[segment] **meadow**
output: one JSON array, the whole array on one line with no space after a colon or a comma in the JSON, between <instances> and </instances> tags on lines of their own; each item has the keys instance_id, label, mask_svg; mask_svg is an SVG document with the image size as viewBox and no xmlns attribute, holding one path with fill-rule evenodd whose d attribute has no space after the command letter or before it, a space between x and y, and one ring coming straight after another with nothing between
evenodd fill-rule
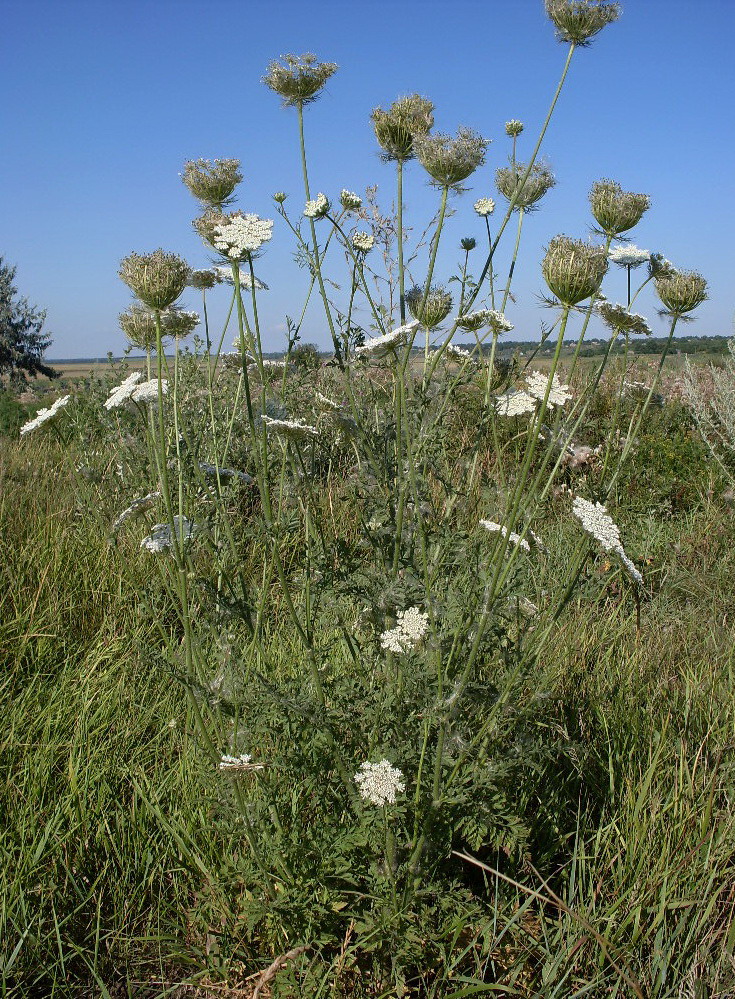
<instances>
[{"instance_id":1,"label":"meadow","mask_svg":"<svg viewBox=\"0 0 735 999\"><path fill-rule=\"evenodd\" d=\"M310 182L304 116L337 67L306 54L273 61L263 80L296 119L303 195L273 194L275 221L232 207L242 177L238 160L189 161L181 176L202 212L193 223L216 266L196 270L174 252L130 253L118 272L136 300L119 318L131 355L29 392L9 385L0 401L0 647L3 653L0 980L7 996L432 997L716 999L735 992L733 699L735 348L689 362L675 339L708 295L706 278L629 243L651 200L604 178L588 194L593 240L554 236L539 263L545 308L537 342L512 349L513 277L526 214L538 209L556 180L537 155L573 56L621 13L614 2L546 0L545 9L568 56L541 134L523 161L523 123L507 122L508 164L495 173L500 205L481 197L468 213L483 239L463 238L454 274L441 276L439 251L448 205L485 158L487 140L465 127L452 137L433 132L433 102L414 93L372 113L376 142L395 171L396 202L377 211L369 192L314 193ZM264 351L257 268L271 238L292 237L306 293L301 318L289 319L283 355ZM415 245L403 219L411 201L403 166L414 158L437 192L436 216ZM300 340L306 309L318 311L332 348L323 355ZM627 301L608 301L606 276L618 266L628 275ZM650 324L633 307L657 310L669 329L653 353ZM217 294L230 304L223 328L211 327L208 306ZM186 287L201 294L201 314L179 307ZM584 349L592 322L605 324L606 339Z\"/></svg>"}]
</instances>

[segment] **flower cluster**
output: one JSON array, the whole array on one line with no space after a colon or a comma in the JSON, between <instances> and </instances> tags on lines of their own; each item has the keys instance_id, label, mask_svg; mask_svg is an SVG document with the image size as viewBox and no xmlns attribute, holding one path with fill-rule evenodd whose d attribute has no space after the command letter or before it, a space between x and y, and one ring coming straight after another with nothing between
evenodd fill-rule
<instances>
[{"instance_id":1,"label":"flower cluster","mask_svg":"<svg viewBox=\"0 0 735 999\"><path fill-rule=\"evenodd\" d=\"M673 271L672 273L661 275L654 280L657 293L666 309L668 315L681 318L687 313L691 311L707 299L707 282L701 274L693 271Z\"/></svg>"},{"instance_id":2,"label":"flower cluster","mask_svg":"<svg viewBox=\"0 0 735 999\"><path fill-rule=\"evenodd\" d=\"M522 122L516 119L512 119L506 123L505 126L506 135L514 138L518 136L523 132L524 126Z\"/></svg>"},{"instance_id":3,"label":"flower cluster","mask_svg":"<svg viewBox=\"0 0 735 999\"><path fill-rule=\"evenodd\" d=\"M527 176L527 164L516 162L507 167L499 168L496 172L496 184L500 193L509 201L513 203L514 210L530 210L556 183L555 177L549 168L542 163L534 163Z\"/></svg>"},{"instance_id":4,"label":"flower cluster","mask_svg":"<svg viewBox=\"0 0 735 999\"><path fill-rule=\"evenodd\" d=\"M203 203L218 208L229 200L237 184L243 180L238 159L216 159L212 162L204 159L186 162L181 176L183 182L194 196Z\"/></svg>"},{"instance_id":5,"label":"flower cluster","mask_svg":"<svg viewBox=\"0 0 735 999\"><path fill-rule=\"evenodd\" d=\"M603 179L593 184L589 197L592 213L604 233L609 236L616 236L634 227L650 207L650 198L646 195L623 191L620 184L610 179Z\"/></svg>"},{"instance_id":6,"label":"flower cluster","mask_svg":"<svg viewBox=\"0 0 735 999\"><path fill-rule=\"evenodd\" d=\"M130 395L130 399L134 402L147 404L148 403L154 404L158 402L159 394L159 380L156 378L141 383L134 387ZM162 379L160 383L160 393L165 396L168 391L168 380Z\"/></svg>"},{"instance_id":7,"label":"flower cluster","mask_svg":"<svg viewBox=\"0 0 735 999\"><path fill-rule=\"evenodd\" d=\"M417 320L406 324L378 337L370 338L355 350L356 356L364 356L371 355L380 357L393 352L405 344L407 338L419 325Z\"/></svg>"},{"instance_id":8,"label":"flower cluster","mask_svg":"<svg viewBox=\"0 0 735 999\"><path fill-rule=\"evenodd\" d=\"M542 263L542 272L548 286L564 306L571 307L597 293L608 267L607 254L604 247L592 244L563 235L558 235L551 239Z\"/></svg>"},{"instance_id":9,"label":"flower cluster","mask_svg":"<svg viewBox=\"0 0 735 999\"><path fill-rule=\"evenodd\" d=\"M361 232L357 232L352 235L352 243L354 250L364 253L367 253L374 247L375 237L371 234Z\"/></svg>"},{"instance_id":10,"label":"flower cluster","mask_svg":"<svg viewBox=\"0 0 735 999\"><path fill-rule=\"evenodd\" d=\"M162 310L171 306L182 293L189 279L190 269L184 260L175 254L159 249L149 254L131 253L121 261L119 276L145 305L154 310Z\"/></svg>"},{"instance_id":11,"label":"flower cluster","mask_svg":"<svg viewBox=\"0 0 735 999\"><path fill-rule=\"evenodd\" d=\"M630 312L625 306L608 302L599 302L596 308L605 323L614 333L641 335L650 336L652 331L645 318L638 314Z\"/></svg>"},{"instance_id":12,"label":"flower cluster","mask_svg":"<svg viewBox=\"0 0 735 999\"><path fill-rule=\"evenodd\" d=\"M405 299L411 314L421 325L430 330L438 327L448 315L452 307L452 296L443 286L431 286L428 290L418 286L414 286L405 294Z\"/></svg>"},{"instance_id":13,"label":"flower cluster","mask_svg":"<svg viewBox=\"0 0 735 999\"><path fill-rule=\"evenodd\" d=\"M141 541L140 547L153 553L161 553L173 547L175 537L177 541L183 537L184 542L191 540L199 531L198 525L176 514L173 518L173 532L170 524L155 524L150 534Z\"/></svg>"},{"instance_id":14,"label":"flower cluster","mask_svg":"<svg viewBox=\"0 0 735 999\"><path fill-rule=\"evenodd\" d=\"M305 424L300 421L293 421L276 419L264 414L261 418L263 423L270 429L280 436L295 441L303 441L311 439L318 436L318 432L317 428Z\"/></svg>"},{"instance_id":15,"label":"flower cluster","mask_svg":"<svg viewBox=\"0 0 735 999\"><path fill-rule=\"evenodd\" d=\"M250 475L244 472L227 468L221 468L208 462L199 462L198 467L203 474L224 480L236 479L247 484L252 484L254 480Z\"/></svg>"},{"instance_id":16,"label":"flower cluster","mask_svg":"<svg viewBox=\"0 0 735 999\"><path fill-rule=\"evenodd\" d=\"M142 376L142 372L133 372L118 386L113 390L103 405L108 410L119 407L130 398Z\"/></svg>"},{"instance_id":17,"label":"flower cluster","mask_svg":"<svg viewBox=\"0 0 735 999\"><path fill-rule=\"evenodd\" d=\"M326 196L322 193L318 193L316 199L308 200L305 205L303 213L306 218L316 219L324 217L329 210L330 204Z\"/></svg>"},{"instance_id":18,"label":"flower cluster","mask_svg":"<svg viewBox=\"0 0 735 999\"><path fill-rule=\"evenodd\" d=\"M336 64L319 62L314 54L307 53L300 56L289 54L281 56L281 62L275 60L270 63L262 80L264 84L283 98L284 106L294 106L299 107L316 100L319 92L327 81L339 69Z\"/></svg>"},{"instance_id":19,"label":"flower cluster","mask_svg":"<svg viewBox=\"0 0 735 999\"><path fill-rule=\"evenodd\" d=\"M522 390L513 390L495 398L495 404L498 415L506 417L514 417L535 413L537 400L527 392Z\"/></svg>"},{"instance_id":20,"label":"flower cluster","mask_svg":"<svg viewBox=\"0 0 735 999\"><path fill-rule=\"evenodd\" d=\"M192 269L187 282L187 286L198 290L206 290L210 289L220 282L221 279L216 269Z\"/></svg>"},{"instance_id":21,"label":"flower cluster","mask_svg":"<svg viewBox=\"0 0 735 999\"><path fill-rule=\"evenodd\" d=\"M373 110L371 117L377 141L383 150L383 158L388 161L404 161L414 156L414 138L426 135L434 125L433 111L435 107L431 101L414 93L393 103L387 112L378 107Z\"/></svg>"},{"instance_id":22,"label":"flower cluster","mask_svg":"<svg viewBox=\"0 0 735 999\"><path fill-rule=\"evenodd\" d=\"M386 758L376 764L368 762L361 764L360 769L354 778L362 798L379 807L395 803L397 793L405 792L404 776L401 770L393 766Z\"/></svg>"},{"instance_id":23,"label":"flower cluster","mask_svg":"<svg viewBox=\"0 0 735 999\"><path fill-rule=\"evenodd\" d=\"M608 256L611 261L619 265L634 268L651 260L651 255L649 251L641 249L631 244L613 248L609 251Z\"/></svg>"},{"instance_id":24,"label":"flower cluster","mask_svg":"<svg viewBox=\"0 0 735 999\"><path fill-rule=\"evenodd\" d=\"M527 389L529 394L538 401L543 401L548 391L547 405L548 409L563 405L572 398L568 385L562 385L556 373L552 376L550 386L548 376L539 371L532 371L526 378Z\"/></svg>"},{"instance_id":25,"label":"flower cluster","mask_svg":"<svg viewBox=\"0 0 735 999\"><path fill-rule=\"evenodd\" d=\"M448 187L455 187L470 176L484 162L486 149L489 142L467 127L462 126L458 129L456 137L440 133L414 137L414 148L416 156L437 185Z\"/></svg>"},{"instance_id":26,"label":"flower cluster","mask_svg":"<svg viewBox=\"0 0 735 999\"><path fill-rule=\"evenodd\" d=\"M474 332L486 326L491 328L494 334L498 335L513 330L514 326L507 318L504 314L492 309L483 309L460 316L457 321L457 325L461 328L470 332Z\"/></svg>"},{"instance_id":27,"label":"flower cluster","mask_svg":"<svg viewBox=\"0 0 735 999\"><path fill-rule=\"evenodd\" d=\"M156 491L147 494L135 500L117 517L112 526L112 532L115 533L127 520L140 514L153 507L161 497L161 491Z\"/></svg>"},{"instance_id":28,"label":"flower cluster","mask_svg":"<svg viewBox=\"0 0 735 999\"><path fill-rule=\"evenodd\" d=\"M356 210L360 208L362 204L362 198L358 195L343 188L340 195L340 203L345 210Z\"/></svg>"},{"instance_id":29,"label":"flower cluster","mask_svg":"<svg viewBox=\"0 0 735 999\"><path fill-rule=\"evenodd\" d=\"M223 754L217 767L221 771L225 771L229 773L234 773L257 770L261 770L264 768L263 764L256 764L252 763L252 756L248 754L241 754L238 756Z\"/></svg>"},{"instance_id":30,"label":"flower cluster","mask_svg":"<svg viewBox=\"0 0 735 999\"><path fill-rule=\"evenodd\" d=\"M20 430L21 437L27 435L38 427L52 419L61 409L67 405L71 397L69 394L56 400L50 407L40 409L34 418L23 425Z\"/></svg>"},{"instance_id":31,"label":"flower cluster","mask_svg":"<svg viewBox=\"0 0 735 999\"><path fill-rule=\"evenodd\" d=\"M620 7L618 3L604 0L544 0L547 14L557 29L556 33L559 41L571 43L580 46L588 46L591 38L609 24L617 20L620 15Z\"/></svg>"},{"instance_id":32,"label":"flower cluster","mask_svg":"<svg viewBox=\"0 0 735 999\"><path fill-rule=\"evenodd\" d=\"M474 204L474 210L480 217L486 217L493 213L496 204L492 198L479 198Z\"/></svg>"},{"instance_id":33,"label":"flower cluster","mask_svg":"<svg viewBox=\"0 0 735 999\"><path fill-rule=\"evenodd\" d=\"M397 617L397 626L382 633L380 637L381 647L385 650L400 654L408 651L418 645L428 629L428 614L421 612L419 608L414 606L404 611L399 611Z\"/></svg>"},{"instance_id":34,"label":"flower cluster","mask_svg":"<svg viewBox=\"0 0 735 999\"><path fill-rule=\"evenodd\" d=\"M513 531L509 531L506 527L490 520L480 520L479 525L491 533L499 533L503 538L507 538L511 543L518 546L528 553L531 549L530 542ZM544 547L539 536L529 529L526 534L539 549Z\"/></svg>"},{"instance_id":35,"label":"flower cluster","mask_svg":"<svg viewBox=\"0 0 735 999\"><path fill-rule=\"evenodd\" d=\"M235 260L240 260L259 250L261 246L272 238L273 220L260 219L257 215L250 213L234 213L221 223L214 226L214 234L213 243L214 247L229 258Z\"/></svg>"},{"instance_id":36,"label":"flower cluster","mask_svg":"<svg viewBox=\"0 0 735 999\"><path fill-rule=\"evenodd\" d=\"M234 285L235 281L231 267L221 266L214 269L222 283ZM239 269L239 284L242 289L250 290L253 284L250 272ZM269 290L269 286L256 277L254 283L256 290Z\"/></svg>"},{"instance_id":37,"label":"flower cluster","mask_svg":"<svg viewBox=\"0 0 735 999\"><path fill-rule=\"evenodd\" d=\"M619 529L607 512L606 506L598 502L594 503L581 497L573 498L572 510L575 516L579 520L584 531L592 536L600 545L603 550L617 554L625 568L633 580L640 586L643 582L643 577L625 552L620 537Z\"/></svg>"}]
</instances>

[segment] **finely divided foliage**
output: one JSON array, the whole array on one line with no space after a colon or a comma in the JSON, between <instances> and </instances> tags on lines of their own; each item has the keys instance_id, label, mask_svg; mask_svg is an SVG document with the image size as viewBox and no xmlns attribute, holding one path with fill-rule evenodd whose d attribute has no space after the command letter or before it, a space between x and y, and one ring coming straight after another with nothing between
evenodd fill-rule
<instances>
[{"instance_id":1,"label":"finely divided foliage","mask_svg":"<svg viewBox=\"0 0 735 999\"><path fill-rule=\"evenodd\" d=\"M177 851L166 877L190 863L200 881L182 906L196 953L220 977L268 964L256 982L278 994L452 996L491 991L531 996L644 994L661 976L653 967L668 923L690 909L659 879L652 894L638 863L633 888L615 882L636 832L609 812L626 785L603 752L613 735L583 711L589 690L581 684L568 711L549 687L544 664L571 660L578 635L571 612L603 613L622 634L642 637L641 607L652 586L635 565L648 551L637 524L624 522L628 551L605 504L626 494L619 486L659 383L660 367L643 399L630 400L622 376L609 377L609 355L587 368L578 362L589 323L602 317L616 335L650 331L643 317L600 299L610 258L633 270L636 262L610 246L644 212L649 200L602 180L590 199L604 245L556 235L536 272L550 290L554 321L540 330L546 357L501 357L500 339L515 325L513 282L524 213L551 191L555 178L536 158L514 159L523 124L507 121L512 163L496 173L505 211L487 197L466 205L461 185L485 162L489 141L466 127L452 137L432 132L434 104L416 93L371 116L386 171L395 175L395 210L378 206L375 189L311 194L303 114L338 68L309 54L271 62L263 82L297 112L302 190L275 194L276 220L239 210L223 214L242 178L238 160L190 161L182 179L205 211L193 225L222 267L193 270L174 253L130 254L119 273L138 298L120 322L145 353L145 375L124 368L96 404L82 398L96 431L88 434L65 395L23 428L22 436L51 419L101 472L80 477L80 508L104 511L105 531L137 615L148 623L146 653L151 666L181 693L177 717L189 753L182 762L160 757L161 781L179 764L197 790L197 819L187 828L161 807L159 836ZM285 317L286 349L268 358L257 290L266 288L269 242L293 239L306 299L300 317ZM582 47L619 15L616 3L545 0L559 37ZM705 279L650 258L648 275L670 317L669 332L706 297ZM414 156L440 191L435 219L424 238L402 227L409 163ZM441 273L449 189L468 223L457 274ZM689 864L714 848L702 823L677 825L671 839ZM175 332L193 329L194 316L176 305L186 286L202 295L204 337L189 354ZM80 921L104 923L71 865ZM210 330L206 301L221 294L232 308L223 330ZM333 341L330 358L303 341L307 317ZM157 809L155 788L145 785L134 800L141 814ZM520 212L516 250L500 242L515 209ZM588 878L584 862L597 849L604 876ZM586 832L602 813L611 833L597 840ZM721 919L717 885L705 919ZM699 954L704 937L692 928L688 954ZM561 351L572 332L578 345L566 364ZM620 954L623 936L635 945L635 961ZM723 771L709 801L713 813L725 782ZM485 256L474 275L467 270L470 252ZM594 560L590 537L611 558ZM602 650L580 646L582 659ZM236 335L234 355L221 350Z\"/></svg>"}]
</instances>

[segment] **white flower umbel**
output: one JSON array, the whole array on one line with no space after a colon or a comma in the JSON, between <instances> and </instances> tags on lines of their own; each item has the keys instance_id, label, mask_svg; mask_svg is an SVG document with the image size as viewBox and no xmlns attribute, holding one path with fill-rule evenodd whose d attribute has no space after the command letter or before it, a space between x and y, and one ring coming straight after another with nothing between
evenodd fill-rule
<instances>
[{"instance_id":1,"label":"white flower umbel","mask_svg":"<svg viewBox=\"0 0 735 999\"><path fill-rule=\"evenodd\" d=\"M386 758L377 763L364 762L354 778L362 798L379 807L395 803L397 794L405 791L404 775L401 770L393 766Z\"/></svg>"},{"instance_id":2,"label":"white flower umbel","mask_svg":"<svg viewBox=\"0 0 735 999\"><path fill-rule=\"evenodd\" d=\"M104 403L104 407L109 410L120 406L131 397L136 386L142 377L142 372L133 372L118 386L113 390L108 398Z\"/></svg>"},{"instance_id":3,"label":"white flower umbel","mask_svg":"<svg viewBox=\"0 0 735 999\"><path fill-rule=\"evenodd\" d=\"M151 379L151 380L143 382L133 388L130 397L133 402L154 404L158 402L159 394L159 383L158 379ZM168 391L168 381L165 379L161 379L161 394L166 395Z\"/></svg>"},{"instance_id":4,"label":"white flower umbel","mask_svg":"<svg viewBox=\"0 0 735 999\"><path fill-rule=\"evenodd\" d=\"M642 585L643 577L630 558L626 554L620 538L619 529L608 513L606 507L599 502L593 503L581 497L574 497L571 510L580 522L583 530L595 539L603 550L615 553L620 559L627 572L638 585Z\"/></svg>"},{"instance_id":5,"label":"white flower umbel","mask_svg":"<svg viewBox=\"0 0 735 999\"><path fill-rule=\"evenodd\" d=\"M112 526L112 532L115 533L127 520L144 512L154 506L161 497L160 491L156 491L147 494L135 500L117 517Z\"/></svg>"},{"instance_id":6,"label":"white flower umbel","mask_svg":"<svg viewBox=\"0 0 735 999\"><path fill-rule=\"evenodd\" d=\"M346 189L342 189L340 196L340 203L345 210L356 210L360 208L362 204L362 198L354 192L351 192Z\"/></svg>"},{"instance_id":7,"label":"white flower umbel","mask_svg":"<svg viewBox=\"0 0 735 999\"><path fill-rule=\"evenodd\" d=\"M312 439L318 436L318 431L316 427L307 425L300 421L280 420L264 415L261 422L265 423L268 429L274 431L278 436L295 441L303 441Z\"/></svg>"},{"instance_id":8,"label":"white flower umbel","mask_svg":"<svg viewBox=\"0 0 735 999\"><path fill-rule=\"evenodd\" d=\"M233 478L248 484L252 484L254 480L251 476L244 472L227 468L219 468L215 465L205 462L199 462L199 468L203 474L228 480Z\"/></svg>"},{"instance_id":9,"label":"white flower umbel","mask_svg":"<svg viewBox=\"0 0 735 999\"><path fill-rule=\"evenodd\" d=\"M248 771L261 770L264 768L264 764L256 764L252 762L252 756L248 754L241 754L237 756L225 754L221 757L218 767L219 770L234 774Z\"/></svg>"},{"instance_id":10,"label":"white flower umbel","mask_svg":"<svg viewBox=\"0 0 735 999\"><path fill-rule=\"evenodd\" d=\"M357 232L352 235L352 245L355 250L364 253L368 253L374 247L375 239L373 235L362 232Z\"/></svg>"},{"instance_id":11,"label":"white flower umbel","mask_svg":"<svg viewBox=\"0 0 735 999\"><path fill-rule=\"evenodd\" d=\"M182 535L185 542L191 540L199 531L198 525L191 522L185 517L181 518L175 514L174 519L174 531L172 532L170 524L155 524L150 535L142 539L140 547L154 553L160 553L172 548L174 542L172 534L175 534L176 540L180 539Z\"/></svg>"},{"instance_id":12,"label":"white flower umbel","mask_svg":"<svg viewBox=\"0 0 735 999\"><path fill-rule=\"evenodd\" d=\"M419 325L418 320L414 320L389 332L378 337L370 338L362 345L355 350L355 354L359 356L381 356L394 351L405 344L407 338Z\"/></svg>"},{"instance_id":13,"label":"white flower umbel","mask_svg":"<svg viewBox=\"0 0 735 999\"><path fill-rule=\"evenodd\" d=\"M219 266L214 269L220 282L229 284L234 286L234 279L231 268L226 266ZM239 279L240 287L245 289L250 290L252 285L251 273L241 270L239 272ZM269 286L255 277L255 286L256 290L269 290Z\"/></svg>"},{"instance_id":14,"label":"white flower umbel","mask_svg":"<svg viewBox=\"0 0 735 999\"><path fill-rule=\"evenodd\" d=\"M474 204L474 210L480 217L487 217L494 211L495 203L492 198L479 198Z\"/></svg>"},{"instance_id":15,"label":"white flower umbel","mask_svg":"<svg viewBox=\"0 0 735 999\"><path fill-rule=\"evenodd\" d=\"M428 628L428 615L415 606L403 611L399 611L397 617L397 626L382 633L380 637L381 646L384 650L400 654L407 652L417 646L424 636Z\"/></svg>"},{"instance_id":16,"label":"white flower umbel","mask_svg":"<svg viewBox=\"0 0 735 999\"><path fill-rule=\"evenodd\" d=\"M451 343L446 346L445 351L446 355L457 360L463 361L471 358L471 352L454 343Z\"/></svg>"},{"instance_id":17,"label":"white flower umbel","mask_svg":"<svg viewBox=\"0 0 735 999\"><path fill-rule=\"evenodd\" d=\"M479 525L491 533L499 533L513 544L520 546L525 552L530 552L530 543L515 532L509 532L506 527L490 520L480 520ZM537 545L541 546L540 538L529 530L528 534Z\"/></svg>"},{"instance_id":18,"label":"white flower umbel","mask_svg":"<svg viewBox=\"0 0 735 999\"><path fill-rule=\"evenodd\" d=\"M540 401L544 399L548 387L548 396L547 405L550 409L556 406L562 406L572 398L568 385L561 384L557 375L552 376L550 389L548 376L539 371L532 371L526 378L528 393L534 398Z\"/></svg>"},{"instance_id":19,"label":"white flower umbel","mask_svg":"<svg viewBox=\"0 0 735 999\"><path fill-rule=\"evenodd\" d=\"M69 394L56 400L50 407L40 409L34 418L23 425L20 430L21 437L26 435L38 427L52 419L61 409L67 405L71 397Z\"/></svg>"},{"instance_id":20,"label":"white flower umbel","mask_svg":"<svg viewBox=\"0 0 735 999\"><path fill-rule=\"evenodd\" d=\"M263 244L272 238L273 220L260 219L256 214L247 213L234 215L225 222L214 227L214 238L213 242L216 249L233 260L238 260L260 249Z\"/></svg>"},{"instance_id":21,"label":"white flower umbel","mask_svg":"<svg viewBox=\"0 0 735 999\"><path fill-rule=\"evenodd\" d=\"M529 414L536 411L537 400L527 392L521 390L517 390L506 393L495 398L495 404L498 415L505 417L515 417Z\"/></svg>"},{"instance_id":22,"label":"white flower umbel","mask_svg":"<svg viewBox=\"0 0 735 999\"><path fill-rule=\"evenodd\" d=\"M303 213L305 217L313 219L321 218L328 212L330 205L326 196L322 193L318 193L317 198L306 202Z\"/></svg>"},{"instance_id":23,"label":"white flower umbel","mask_svg":"<svg viewBox=\"0 0 735 999\"><path fill-rule=\"evenodd\" d=\"M650 252L630 244L617 247L610 250L607 257L613 262L621 266L626 266L634 268L649 261L651 257Z\"/></svg>"}]
</instances>

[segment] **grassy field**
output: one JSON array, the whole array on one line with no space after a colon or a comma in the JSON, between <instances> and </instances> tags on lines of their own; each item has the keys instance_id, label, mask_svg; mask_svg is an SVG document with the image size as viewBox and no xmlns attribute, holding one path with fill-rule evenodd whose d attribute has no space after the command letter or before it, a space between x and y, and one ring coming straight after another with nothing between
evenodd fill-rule
<instances>
[{"instance_id":1,"label":"grassy field","mask_svg":"<svg viewBox=\"0 0 735 999\"><path fill-rule=\"evenodd\" d=\"M45 439L4 442L0 458L0 644L3 660L1 955L3 996L248 996L274 959L298 948L259 995L288 996L469 995L724 997L735 989L734 738L733 726L735 575L733 508L686 410L674 397L652 412L618 486L622 531L647 581L638 627L633 602L610 558L591 557L566 612L514 688L503 765L512 776L495 845L467 829L453 840L444 870L451 894L429 893L409 919L379 931L424 961L403 986L381 984L371 969L371 929L338 868L339 845L319 827L343 821L330 804L318 811L319 779L294 785L290 807L272 784L269 808L279 810L280 839L271 845L292 873L271 900L263 899L238 813L202 750L195 705L176 678L176 660L164 657L161 630L176 635L172 599L136 542L111 539L107 509L91 509L78 484L76 447ZM264 631L273 682L290 691L307 666L289 624ZM323 498L336 538L359 538L351 494L338 479L330 479ZM574 540L551 495L541 529L552 561L562 563ZM293 729L276 729L257 695L249 722L262 740L304 754ZM325 651L333 681L331 710L341 712L340 698L356 698L349 661L335 648ZM591 441L610 401L603 391L586 430ZM246 574L260 571L257 547L244 555ZM542 605L548 582L539 577L532 598ZM531 650L540 638L531 626L522 639ZM315 856L327 874L314 874Z\"/></svg>"}]
</instances>

